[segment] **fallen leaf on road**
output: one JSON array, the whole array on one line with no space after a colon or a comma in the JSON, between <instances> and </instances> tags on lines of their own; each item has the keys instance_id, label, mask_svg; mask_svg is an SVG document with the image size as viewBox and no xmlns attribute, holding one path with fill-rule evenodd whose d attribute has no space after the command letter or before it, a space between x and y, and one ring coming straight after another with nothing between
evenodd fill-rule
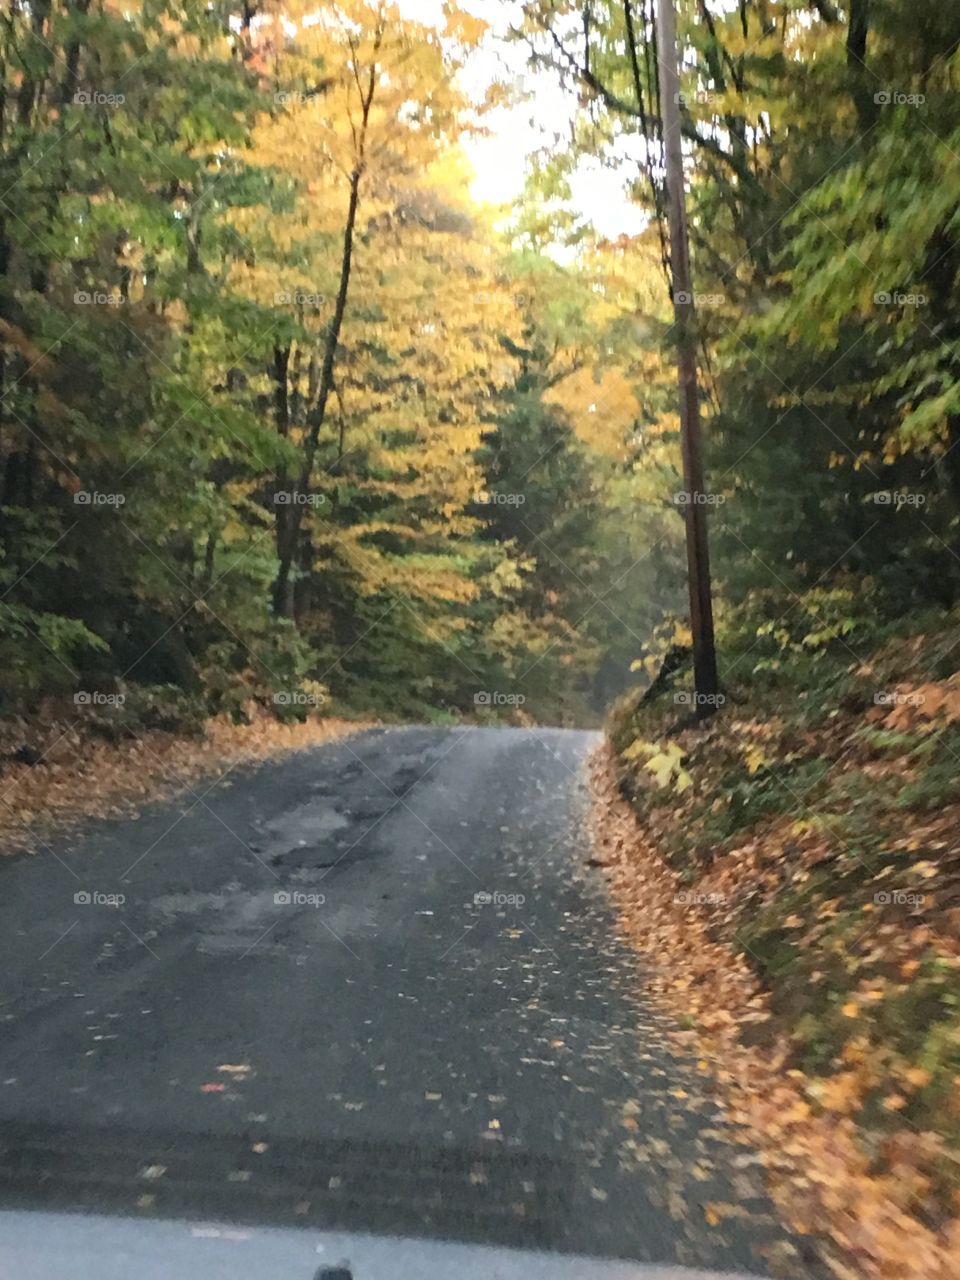
<instances>
[{"instance_id":1,"label":"fallen leaf on road","mask_svg":"<svg viewBox=\"0 0 960 1280\"><path fill-rule=\"evenodd\" d=\"M726 1219L735 1218L744 1218L749 1216L748 1211L741 1205L718 1202L707 1202L704 1206L704 1214L709 1225L716 1226Z\"/></svg>"}]
</instances>

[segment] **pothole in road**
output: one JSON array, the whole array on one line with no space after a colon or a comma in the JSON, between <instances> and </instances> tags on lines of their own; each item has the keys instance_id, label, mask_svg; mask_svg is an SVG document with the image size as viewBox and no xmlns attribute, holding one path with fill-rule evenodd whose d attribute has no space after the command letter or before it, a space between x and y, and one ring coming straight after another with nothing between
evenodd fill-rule
<instances>
[{"instance_id":1,"label":"pothole in road","mask_svg":"<svg viewBox=\"0 0 960 1280\"><path fill-rule=\"evenodd\" d=\"M351 820L326 800L311 799L265 824L261 833L271 847L265 851L271 854L286 851L299 845L314 843L350 825Z\"/></svg>"},{"instance_id":2,"label":"pothole in road","mask_svg":"<svg viewBox=\"0 0 960 1280\"><path fill-rule=\"evenodd\" d=\"M384 853L382 847L365 843L365 835L355 840L347 840L310 846L296 847L271 857L271 865L296 872L315 870L326 871L346 868Z\"/></svg>"}]
</instances>

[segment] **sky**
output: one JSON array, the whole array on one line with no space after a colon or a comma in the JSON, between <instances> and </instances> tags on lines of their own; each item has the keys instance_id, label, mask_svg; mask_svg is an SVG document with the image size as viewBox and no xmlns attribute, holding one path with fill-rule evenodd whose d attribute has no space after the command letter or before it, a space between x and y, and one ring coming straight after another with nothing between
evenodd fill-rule
<instances>
[{"instance_id":1,"label":"sky","mask_svg":"<svg viewBox=\"0 0 960 1280\"><path fill-rule=\"evenodd\" d=\"M491 30L463 73L464 87L479 99L494 78L506 78L520 87L525 99L516 105L497 109L484 120L491 136L468 140L465 149L475 172L471 195L478 202L500 205L512 203L521 195L529 156L556 136L566 137L574 104L553 75L544 70L532 71L526 66L527 54L524 45L504 40L503 35L519 14L519 0L459 0L461 7L490 23ZM604 236L612 238L624 233L637 234L644 226L644 217L624 194L622 177L597 163L583 160L571 180L574 208ZM399 0L401 9L415 20L438 25L442 24L442 0Z\"/></svg>"}]
</instances>

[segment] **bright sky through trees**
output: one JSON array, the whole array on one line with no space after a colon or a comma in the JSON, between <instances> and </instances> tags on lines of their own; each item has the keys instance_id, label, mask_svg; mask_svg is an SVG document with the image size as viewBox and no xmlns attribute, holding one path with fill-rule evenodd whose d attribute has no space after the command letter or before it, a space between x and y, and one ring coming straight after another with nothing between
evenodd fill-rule
<instances>
[{"instance_id":1,"label":"bright sky through trees","mask_svg":"<svg viewBox=\"0 0 960 1280\"><path fill-rule=\"evenodd\" d=\"M471 94L479 98L495 78L505 78L516 87L521 101L492 112L485 121L488 137L466 140L465 149L476 175L472 188L473 198L481 203L514 204L522 192L530 158L538 149L566 140L576 106L557 78L545 70L530 70L526 46L504 39L511 24L517 24L521 7L519 0L465 0L461 7L490 23L490 30L470 59L462 81ZM604 236L614 238L622 233L637 234L647 222L644 213L623 193L623 174L604 168L596 160L582 160L571 180L574 207ZM443 0L400 0L401 10L421 22L443 26Z\"/></svg>"}]
</instances>

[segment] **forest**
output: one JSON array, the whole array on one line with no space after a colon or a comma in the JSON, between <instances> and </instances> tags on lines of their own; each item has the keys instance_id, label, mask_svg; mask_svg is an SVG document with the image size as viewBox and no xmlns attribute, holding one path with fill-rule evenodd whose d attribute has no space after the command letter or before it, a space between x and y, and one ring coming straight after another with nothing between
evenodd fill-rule
<instances>
[{"instance_id":1,"label":"forest","mask_svg":"<svg viewBox=\"0 0 960 1280\"><path fill-rule=\"evenodd\" d=\"M260 703L287 717L321 705L342 713L435 719L504 714L557 723L594 723L613 696L651 676L685 627L683 532L655 21L651 0L532 0L511 6L497 37L522 49L528 75L491 75L479 94L464 74L490 37L493 7L379 3L11 0L0 33L0 528L2 715L27 717L57 698L121 699L129 726L178 724ZM734 6L687 0L679 6L683 120L717 612L732 684L792 654L807 657L909 612L949 610L958 593L958 180L960 113L955 86L960 14L937 0L742 0ZM571 108L552 144L531 155L524 198L507 210L473 200L465 144L545 78L562 85ZM571 181L585 156L615 172L646 219L639 233L603 238L570 200Z\"/></svg>"},{"instance_id":2,"label":"forest","mask_svg":"<svg viewBox=\"0 0 960 1280\"><path fill-rule=\"evenodd\" d=\"M262 702L289 716L320 706L429 718L524 707L561 720L592 714L619 682L659 613L651 601L654 576L675 580L669 549L682 527L647 477L671 471L670 426L657 420L659 389L645 394L653 439L638 435L638 389L655 350L636 346L636 316L667 309L630 245L593 243L566 269L542 252L545 232L514 217L507 229L470 201L462 143L510 88L493 82L480 102L458 89L458 71L483 36L486 24L452 5L438 30L380 4L250 6L78 3L16 5L4 16L0 238L3 712L20 715L79 689L122 701L126 724L167 725ZM616 617L603 597L619 583Z\"/></svg>"}]
</instances>

